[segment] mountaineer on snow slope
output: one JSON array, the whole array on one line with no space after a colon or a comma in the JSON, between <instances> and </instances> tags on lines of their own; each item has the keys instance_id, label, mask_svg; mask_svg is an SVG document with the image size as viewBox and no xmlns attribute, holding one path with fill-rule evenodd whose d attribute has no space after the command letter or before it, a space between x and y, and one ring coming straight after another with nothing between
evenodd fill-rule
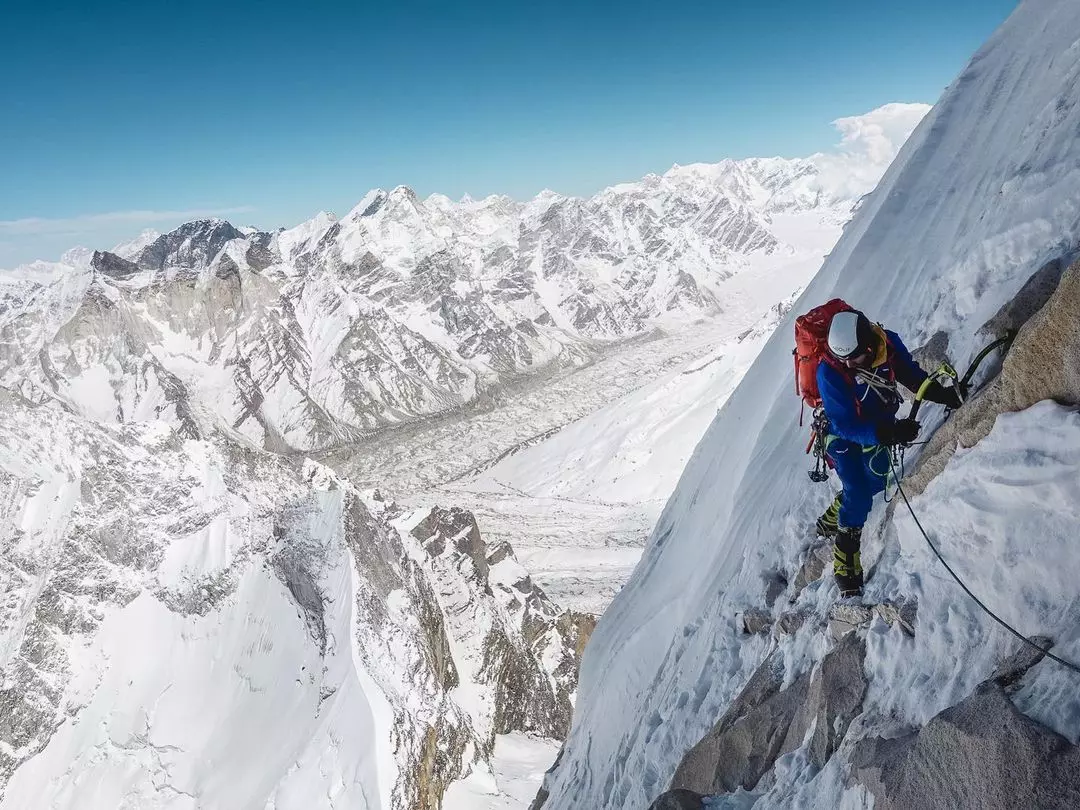
<instances>
[{"instance_id":1,"label":"mountaineer on snow slope","mask_svg":"<svg viewBox=\"0 0 1080 810\"><path fill-rule=\"evenodd\" d=\"M912 418L896 419L902 400L897 383L918 394L916 399L932 401L956 410L963 402L958 388L943 386L915 362L898 334L882 327L837 298L799 318L796 323L796 360L798 389L806 402L823 414L827 422L815 418L815 431L820 439L819 448L842 482L842 490L815 525L820 536L833 539L834 575L842 598L862 595L863 573L860 555L862 529L875 496L886 488L891 468L891 447L913 443L919 432L919 424Z\"/></svg>"}]
</instances>

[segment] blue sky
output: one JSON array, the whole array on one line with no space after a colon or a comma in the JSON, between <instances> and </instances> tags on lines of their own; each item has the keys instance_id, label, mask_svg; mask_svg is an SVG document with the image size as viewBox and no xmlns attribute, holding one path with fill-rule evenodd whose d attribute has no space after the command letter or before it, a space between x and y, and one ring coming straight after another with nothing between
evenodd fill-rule
<instances>
[{"instance_id":1,"label":"blue sky","mask_svg":"<svg viewBox=\"0 0 1080 810\"><path fill-rule=\"evenodd\" d=\"M933 102L977 48L1014 8L1015 0L803 1L521 2L207 2L203 0L70 2L8 0L0 46L0 268L35 258L54 258L74 243L104 248L149 226L164 229L200 213L218 212L240 225L291 226L324 209L344 213L370 188L410 184L420 194L531 196L545 187L578 195L681 163L760 155L800 156L827 148L838 139L829 122L894 101Z\"/></svg>"}]
</instances>

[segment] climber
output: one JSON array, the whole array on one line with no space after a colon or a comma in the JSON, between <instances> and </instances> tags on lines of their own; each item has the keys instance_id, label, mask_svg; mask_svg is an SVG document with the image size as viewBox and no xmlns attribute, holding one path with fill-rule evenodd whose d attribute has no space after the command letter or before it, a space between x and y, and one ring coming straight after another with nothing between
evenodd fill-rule
<instances>
[{"instance_id":1,"label":"climber","mask_svg":"<svg viewBox=\"0 0 1080 810\"><path fill-rule=\"evenodd\" d=\"M890 469L889 447L913 443L921 427L913 418L896 419L901 400L896 382L927 400L956 410L963 402L957 388L944 386L919 367L897 334L871 322L862 312L850 309L834 313L828 328L827 353L817 366L816 379L822 407L830 425L825 450L842 484L842 491L817 522L818 534L833 539L834 575L843 598L862 595L863 573L860 558L861 531L875 496L885 488Z\"/></svg>"}]
</instances>

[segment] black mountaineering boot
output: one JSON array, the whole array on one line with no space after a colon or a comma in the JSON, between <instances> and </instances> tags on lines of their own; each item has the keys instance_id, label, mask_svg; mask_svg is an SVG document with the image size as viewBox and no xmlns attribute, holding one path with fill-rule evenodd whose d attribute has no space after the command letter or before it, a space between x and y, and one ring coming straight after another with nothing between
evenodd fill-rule
<instances>
[{"instance_id":1,"label":"black mountaineering boot","mask_svg":"<svg viewBox=\"0 0 1080 810\"><path fill-rule=\"evenodd\" d=\"M838 517L841 504L842 493L838 493L833 502L823 514L818 519L816 525L816 530L818 535L825 538L831 538L836 535L838 528Z\"/></svg>"},{"instance_id":2,"label":"black mountaineering boot","mask_svg":"<svg viewBox=\"0 0 1080 810\"><path fill-rule=\"evenodd\" d=\"M840 591L840 598L848 598L862 596L863 574L860 557L860 544L862 527L844 527L840 526L835 535L833 548L834 554L834 576Z\"/></svg>"}]
</instances>

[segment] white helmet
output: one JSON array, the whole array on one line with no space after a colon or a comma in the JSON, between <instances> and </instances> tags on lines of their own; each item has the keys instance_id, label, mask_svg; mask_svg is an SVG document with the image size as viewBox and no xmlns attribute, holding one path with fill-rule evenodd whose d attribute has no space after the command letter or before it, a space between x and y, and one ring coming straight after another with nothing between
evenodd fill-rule
<instances>
[{"instance_id":1,"label":"white helmet","mask_svg":"<svg viewBox=\"0 0 1080 810\"><path fill-rule=\"evenodd\" d=\"M840 360L856 356L873 349L875 343L872 325L866 317L860 312L852 310L840 312L833 316L828 333L828 347L831 353Z\"/></svg>"}]
</instances>

